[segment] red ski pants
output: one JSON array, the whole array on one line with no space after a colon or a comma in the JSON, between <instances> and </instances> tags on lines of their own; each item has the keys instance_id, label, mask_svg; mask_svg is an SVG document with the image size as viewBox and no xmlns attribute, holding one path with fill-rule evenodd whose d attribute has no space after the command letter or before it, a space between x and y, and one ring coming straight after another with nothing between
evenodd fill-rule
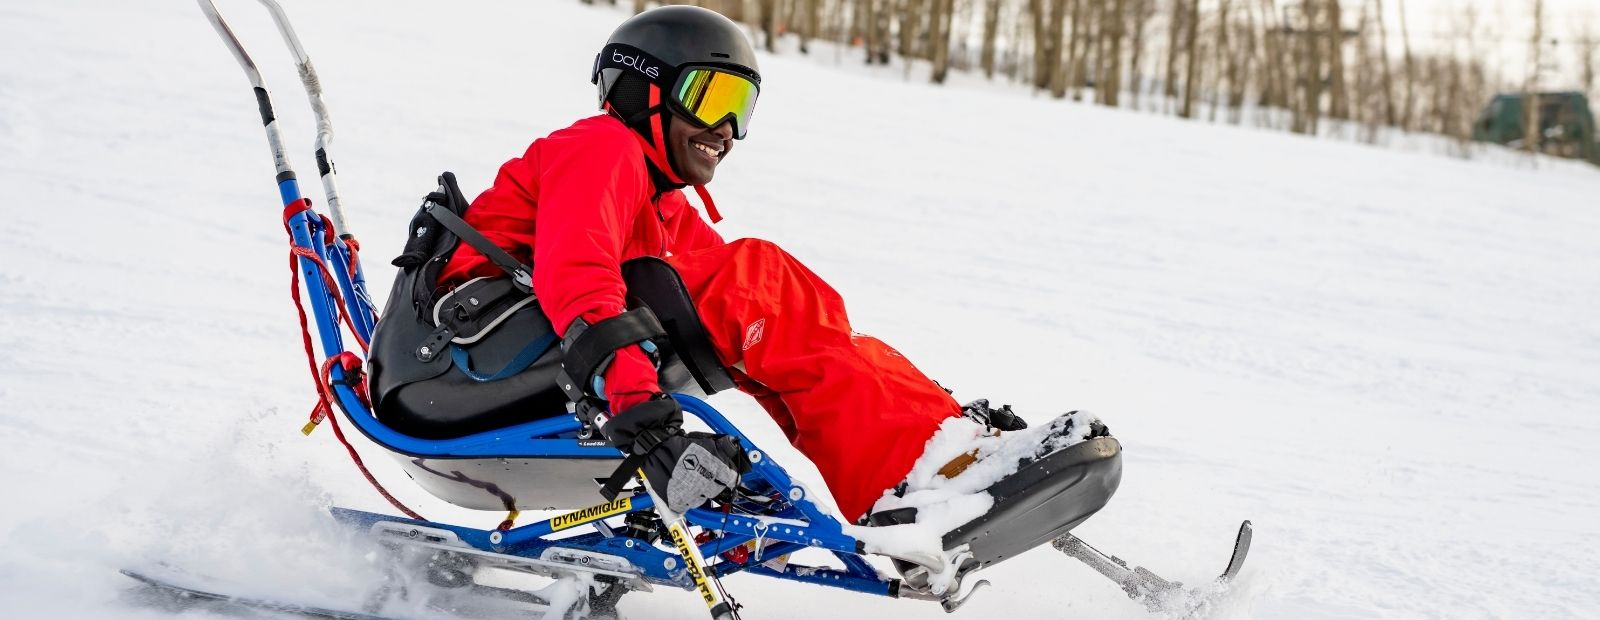
<instances>
[{"instance_id":1,"label":"red ski pants","mask_svg":"<svg viewBox=\"0 0 1600 620\"><path fill-rule=\"evenodd\" d=\"M784 431L793 446L815 463L844 516L852 521L863 515L885 490L901 482L943 420L961 413L958 403L894 349L872 337L852 332L841 296L796 259L769 241L742 239L720 246L673 256L667 259L680 273L723 364L730 368L739 388L757 399Z\"/></svg>"}]
</instances>

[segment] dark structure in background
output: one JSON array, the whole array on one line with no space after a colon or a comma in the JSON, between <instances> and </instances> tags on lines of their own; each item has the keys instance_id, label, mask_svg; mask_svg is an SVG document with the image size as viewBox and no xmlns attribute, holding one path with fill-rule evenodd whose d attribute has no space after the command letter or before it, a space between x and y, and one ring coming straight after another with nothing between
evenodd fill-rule
<instances>
[{"instance_id":1,"label":"dark structure in background","mask_svg":"<svg viewBox=\"0 0 1600 620\"><path fill-rule=\"evenodd\" d=\"M1495 96L1485 108L1473 128L1473 140L1525 148L1527 131L1524 123L1530 112L1535 112L1538 140L1537 151L1563 157L1587 160L1600 165L1600 143L1596 142L1595 121L1586 96L1578 92L1547 92L1530 96L1522 93L1503 93ZM1528 99L1537 100L1537 110L1527 110Z\"/></svg>"}]
</instances>

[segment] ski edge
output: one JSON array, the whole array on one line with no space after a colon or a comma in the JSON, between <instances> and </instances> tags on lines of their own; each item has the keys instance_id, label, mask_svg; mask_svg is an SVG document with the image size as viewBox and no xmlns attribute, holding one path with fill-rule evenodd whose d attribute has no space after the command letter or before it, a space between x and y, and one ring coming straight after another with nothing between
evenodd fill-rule
<instances>
[{"instance_id":1,"label":"ski edge","mask_svg":"<svg viewBox=\"0 0 1600 620\"><path fill-rule=\"evenodd\" d=\"M399 620L403 619L360 612L340 610L246 596L233 595L183 584L170 580L146 574L135 569L119 569L120 573L150 588L177 596L267 611L333 620Z\"/></svg>"}]
</instances>

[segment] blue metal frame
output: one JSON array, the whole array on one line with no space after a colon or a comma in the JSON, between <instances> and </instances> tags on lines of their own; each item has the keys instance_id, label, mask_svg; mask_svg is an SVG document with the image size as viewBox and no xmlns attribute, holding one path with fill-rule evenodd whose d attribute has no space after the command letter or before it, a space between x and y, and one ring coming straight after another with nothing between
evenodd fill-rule
<instances>
[{"instance_id":1,"label":"blue metal frame","mask_svg":"<svg viewBox=\"0 0 1600 620\"><path fill-rule=\"evenodd\" d=\"M898 596L900 581L883 577L861 557L861 543L844 533L840 522L813 503L806 490L710 405L687 395L675 395L686 411L706 422L715 431L738 437L753 459L753 470L742 479L742 486L753 491L760 502L745 495L721 512L699 507L683 515L688 524L711 535L698 548L708 560L706 571L715 576L743 572L885 596ZM576 417L565 415L456 439L426 440L401 434L380 423L351 387L344 385L345 370L335 364L330 370L335 400L346 418L371 440L394 453L427 458L577 458L618 459L620 454L610 447L582 447L573 437L581 427ZM285 222L294 247L307 249L317 257L296 257L323 356L328 359L345 353L340 309L348 313L355 337L369 343L379 316L365 288L365 277L352 251L353 239L335 235L322 215L308 208L289 216ZM686 562L670 561L679 553L616 534L614 526L604 521L623 517L615 515L585 524L595 531L559 537L550 519L504 531L491 531L336 508L332 514L343 522L368 526L379 521L408 523L454 531L461 540L480 550L531 558L554 546L615 555L629 559L648 581L693 590ZM270 99L255 66L209 0L199 3L251 81L274 158L278 191L285 209L302 201L303 193L283 151ZM762 562L810 548L831 551L843 569ZM653 501L647 492L632 496L628 512L652 511ZM736 561L730 551L753 540L755 550L745 562ZM339 293L329 289L317 261L328 266Z\"/></svg>"},{"instance_id":2,"label":"blue metal frame","mask_svg":"<svg viewBox=\"0 0 1600 620\"><path fill-rule=\"evenodd\" d=\"M689 524L713 535L699 546L711 575L720 576L742 572L801 583L823 585L883 596L898 597L899 579L885 578L862 557L862 543L843 532L842 522L812 501L808 491L716 409L693 396L674 394L686 413L702 420L713 431L737 437L752 457L752 471L744 476L742 486L768 499L758 510L695 508L684 514ZM335 400L347 419L371 440L390 451L414 457L446 459L475 458L621 458L614 448L581 446L573 436L582 427L574 415L563 415L460 438L431 440L407 436L383 425L344 380L343 368L331 368ZM589 533L558 537L550 519L499 532L339 508L332 509L338 520L365 528L378 521L407 523L449 530L476 549L536 559L546 549L557 546L625 557L644 572L641 577L653 583L688 589L693 587L682 562L667 562L678 553L614 534L620 514L588 524ZM345 352L336 302L312 260L299 260L323 352L330 357ZM340 259L348 260L348 248L342 243L324 244L324 220L310 210L292 216L288 224L296 245L311 248L332 266ZM809 548L830 551L843 568L810 566L788 563L769 565L761 563ZM377 318L364 296L345 296L360 337L368 339ZM292 177L279 184L286 205L299 199L298 187ZM653 509L651 496L641 492L632 497L630 513ZM751 541L758 541L745 563L736 562L728 552ZM358 289L345 268L334 267L334 277L344 291Z\"/></svg>"}]
</instances>

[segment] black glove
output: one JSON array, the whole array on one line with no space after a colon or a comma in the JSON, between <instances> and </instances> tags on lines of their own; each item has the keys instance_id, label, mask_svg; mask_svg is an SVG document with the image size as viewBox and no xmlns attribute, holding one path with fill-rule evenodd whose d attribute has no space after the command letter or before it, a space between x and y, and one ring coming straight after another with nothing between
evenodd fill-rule
<instances>
[{"instance_id":1,"label":"black glove","mask_svg":"<svg viewBox=\"0 0 1600 620\"><path fill-rule=\"evenodd\" d=\"M676 400L659 393L647 401L619 413L599 429L612 444L629 455L642 455L645 461L640 466L652 489L671 510L680 513L726 493L737 486L741 476L751 468L748 456L736 437L698 432L686 434L681 430L683 413Z\"/></svg>"},{"instance_id":2,"label":"black glove","mask_svg":"<svg viewBox=\"0 0 1600 620\"><path fill-rule=\"evenodd\" d=\"M750 463L747 455L737 438L727 435L693 432L676 434L667 438L648 454L642 468L650 485L668 508L679 513L702 505L714 498L722 497L736 488L742 475L750 470Z\"/></svg>"},{"instance_id":3,"label":"black glove","mask_svg":"<svg viewBox=\"0 0 1600 620\"><path fill-rule=\"evenodd\" d=\"M599 430L616 448L629 455L644 455L669 436L681 433L683 414L678 402L667 395L658 393L646 401L612 415Z\"/></svg>"}]
</instances>

